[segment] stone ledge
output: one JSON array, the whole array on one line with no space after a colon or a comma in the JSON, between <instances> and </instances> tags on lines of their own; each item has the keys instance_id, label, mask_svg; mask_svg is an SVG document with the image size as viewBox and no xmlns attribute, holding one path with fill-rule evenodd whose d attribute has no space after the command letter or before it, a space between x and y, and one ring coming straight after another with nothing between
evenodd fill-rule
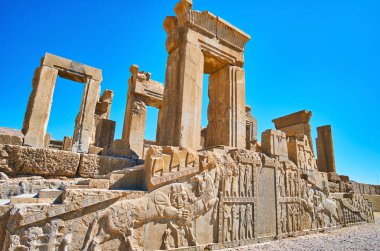
<instances>
[{"instance_id":1,"label":"stone ledge","mask_svg":"<svg viewBox=\"0 0 380 251\"><path fill-rule=\"evenodd\" d=\"M76 175L80 159L80 154L71 152L54 150L41 148L36 148L11 145L0 145L0 170L10 175L23 174L28 174L46 176L62 176L71 177Z\"/></svg>"}]
</instances>

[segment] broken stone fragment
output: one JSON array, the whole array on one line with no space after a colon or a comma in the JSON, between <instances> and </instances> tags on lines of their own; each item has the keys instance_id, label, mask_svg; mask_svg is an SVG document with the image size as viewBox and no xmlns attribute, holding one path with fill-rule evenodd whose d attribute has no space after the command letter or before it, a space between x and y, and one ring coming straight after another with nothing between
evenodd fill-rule
<instances>
[{"instance_id":1,"label":"broken stone fragment","mask_svg":"<svg viewBox=\"0 0 380 251\"><path fill-rule=\"evenodd\" d=\"M23 144L24 135L19 130L1 127L0 128L0 144L21 145Z\"/></svg>"},{"instance_id":2,"label":"broken stone fragment","mask_svg":"<svg viewBox=\"0 0 380 251\"><path fill-rule=\"evenodd\" d=\"M61 151L48 149L9 145L0 145L0 170L8 174L29 174L45 176L65 176L70 177L75 175L79 166L80 154L71 152Z\"/></svg>"},{"instance_id":3,"label":"broken stone fragment","mask_svg":"<svg viewBox=\"0 0 380 251\"><path fill-rule=\"evenodd\" d=\"M82 154L79 166L79 176L87 178L93 178L101 175L105 175L113 171L117 170L121 170L125 168L131 167L136 165L136 163L133 159L115 157L95 155L89 154Z\"/></svg>"}]
</instances>

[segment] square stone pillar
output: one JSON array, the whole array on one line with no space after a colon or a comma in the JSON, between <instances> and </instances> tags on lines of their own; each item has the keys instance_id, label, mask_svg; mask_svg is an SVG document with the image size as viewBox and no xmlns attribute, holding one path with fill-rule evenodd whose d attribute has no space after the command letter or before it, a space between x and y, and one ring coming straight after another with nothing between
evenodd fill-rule
<instances>
[{"instance_id":1,"label":"square stone pillar","mask_svg":"<svg viewBox=\"0 0 380 251\"><path fill-rule=\"evenodd\" d=\"M209 80L209 93L208 122L206 142L206 147L221 145L240 148L246 148L246 117L245 86L245 73L242 68L235 66L226 66L221 69L211 74Z\"/></svg>"},{"instance_id":2,"label":"square stone pillar","mask_svg":"<svg viewBox=\"0 0 380 251\"><path fill-rule=\"evenodd\" d=\"M332 133L331 127L332 126L328 125L327 126L317 127L318 136L316 140L317 148L317 162L318 170L322 172L336 172L335 162L334 151Z\"/></svg>"},{"instance_id":3,"label":"square stone pillar","mask_svg":"<svg viewBox=\"0 0 380 251\"><path fill-rule=\"evenodd\" d=\"M44 142L51 109L53 95L57 77L58 73L57 69L52 68L45 66L43 66L36 69L33 79L32 84L32 92L29 99L28 106L26 112L22 131L25 136L24 145L35 147L44 147Z\"/></svg>"},{"instance_id":4,"label":"square stone pillar","mask_svg":"<svg viewBox=\"0 0 380 251\"><path fill-rule=\"evenodd\" d=\"M95 124L94 117L96 106L99 99L100 87L100 82L96 80L89 79L85 84L80 111L76 119L76 123L74 132L73 141L72 152L87 153L90 145L92 142L94 128Z\"/></svg>"},{"instance_id":5,"label":"square stone pillar","mask_svg":"<svg viewBox=\"0 0 380 251\"><path fill-rule=\"evenodd\" d=\"M166 76L162 112L159 119L160 123L159 128L159 145L180 146L197 150L201 144L201 118L202 98L204 59L201 49L187 42L186 44L175 49L169 56L167 63Z\"/></svg>"},{"instance_id":6,"label":"square stone pillar","mask_svg":"<svg viewBox=\"0 0 380 251\"><path fill-rule=\"evenodd\" d=\"M144 142L144 138L146 126L147 108L145 103L138 98L140 97L135 97L132 95L127 97L127 104L124 123L122 139L127 142L128 142L129 148L141 158L142 158L143 154Z\"/></svg>"}]
</instances>

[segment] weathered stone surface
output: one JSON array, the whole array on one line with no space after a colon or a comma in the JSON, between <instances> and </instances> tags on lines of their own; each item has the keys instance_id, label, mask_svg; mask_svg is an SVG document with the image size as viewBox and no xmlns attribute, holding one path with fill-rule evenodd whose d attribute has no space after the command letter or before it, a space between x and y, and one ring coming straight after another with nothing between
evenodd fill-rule
<instances>
[{"instance_id":1,"label":"weathered stone surface","mask_svg":"<svg viewBox=\"0 0 380 251\"><path fill-rule=\"evenodd\" d=\"M73 140L73 151L78 152L88 152L89 145L93 142L95 123L94 118L96 105L99 98L100 84L102 80L101 70L78 63L74 62L70 60L47 53L42 59L40 67L36 69L33 80L32 86L32 90L25 115L23 127L22 131L25 135L24 144L28 146L38 147L42 147L46 146L47 138L45 142L47 125L49 120L52 101L56 80L58 75L61 77L85 84L80 111L76 119L76 123Z\"/></svg>"},{"instance_id":2,"label":"weathered stone surface","mask_svg":"<svg viewBox=\"0 0 380 251\"><path fill-rule=\"evenodd\" d=\"M113 171L131 167L136 165L136 161L126 158L113 157L100 155L82 154L81 156L79 168L79 175L82 177L91 178L96 177L101 175L105 175Z\"/></svg>"},{"instance_id":3,"label":"weathered stone surface","mask_svg":"<svg viewBox=\"0 0 380 251\"><path fill-rule=\"evenodd\" d=\"M144 165L140 165L133 167L124 169L119 171L115 171L111 173L110 178L110 188L113 189L132 189L137 190L142 189L143 185Z\"/></svg>"},{"instance_id":4,"label":"weathered stone surface","mask_svg":"<svg viewBox=\"0 0 380 251\"><path fill-rule=\"evenodd\" d=\"M191 149L187 149L175 147L164 147L152 146L148 151L145 159L144 176L144 188L150 191L165 185L176 180L182 179L195 174L199 172L199 157L196 152L192 151Z\"/></svg>"},{"instance_id":5,"label":"weathered stone surface","mask_svg":"<svg viewBox=\"0 0 380 251\"><path fill-rule=\"evenodd\" d=\"M222 145L233 147L242 148L246 148L246 122L247 124L245 97L245 73L242 68L231 66L226 66L218 71L211 74L209 80L209 93L208 120L207 135L205 145L207 147Z\"/></svg>"},{"instance_id":6,"label":"weathered stone surface","mask_svg":"<svg viewBox=\"0 0 380 251\"><path fill-rule=\"evenodd\" d=\"M164 27L167 34L166 48L169 54L167 62L167 70L165 84L163 109L159 119L159 131L158 144L163 145L172 145L195 149L199 149L201 144L200 133L201 125L200 120L202 99L203 73L211 74L210 83L214 81L217 86L209 85L210 101L209 116L209 133L219 135L219 137L208 136L210 142L205 146L215 146L221 144L236 147L245 147L245 122L243 118L245 111L245 76L242 68L244 61L243 53L246 42L250 39L248 35L220 18L215 16L208 12L200 12L191 10L193 1L180 1L175 8L176 17L166 17ZM222 116L223 123L217 120L217 115ZM217 131L222 128L222 132ZM229 122L231 127L227 126Z\"/></svg>"},{"instance_id":7,"label":"weathered stone surface","mask_svg":"<svg viewBox=\"0 0 380 251\"><path fill-rule=\"evenodd\" d=\"M63 142L63 149L61 150L67 151L71 151L72 145L72 138L65 136Z\"/></svg>"},{"instance_id":8,"label":"weathered stone surface","mask_svg":"<svg viewBox=\"0 0 380 251\"><path fill-rule=\"evenodd\" d=\"M372 201L373 207L373 211L376 212L380 212L380 195L364 195L364 198L370 201L371 203Z\"/></svg>"},{"instance_id":9,"label":"weathered stone surface","mask_svg":"<svg viewBox=\"0 0 380 251\"><path fill-rule=\"evenodd\" d=\"M44 147L44 143L48 122L49 120L53 94L56 80L59 70L45 66L41 66L35 71L32 83L32 91L29 98L28 105L26 110L22 132L25 136L24 140L24 144L35 147Z\"/></svg>"},{"instance_id":10,"label":"weathered stone surface","mask_svg":"<svg viewBox=\"0 0 380 251\"><path fill-rule=\"evenodd\" d=\"M111 120L105 119L101 119L97 126L95 137L95 141L94 145L103 149L104 151L103 155L106 155L108 151L109 146L111 145L114 140L114 136L115 132L116 122Z\"/></svg>"},{"instance_id":11,"label":"weathered stone surface","mask_svg":"<svg viewBox=\"0 0 380 251\"><path fill-rule=\"evenodd\" d=\"M92 79L91 79L86 82L83 94L80 110L76 118L76 120L73 138L72 151L82 153L88 153L89 146L93 143L93 139L95 132L95 111L97 102L99 98L100 86L100 82Z\"/></svg>"},{"instance_id":12,"label":"weathered stone surface","mask_svg":"<svg viewBox=\"0 0 380 251\"><path fill-rule=\"evenodd\" d=\"M310 132L310 112L303 111L274 120L278 130L266 130L262 136L262 152L257 141L257 122L250 113L245 103L244 47L250 36L209 12L192 11L192 0L180 0L175 9L176 17L168 17L163 25L167 33L168 58L165 87L150 79L150 73L139 72L137 66L132 66L129 86L123 139L113 141L114 126L102 127L102 121L108 124L113 93L107 89L99 98L100 71L47 53L36 73L37 78L47 90L33 88L26 119L30 142L38 142L46 133L46 117L39 118L35 115L48 116L49 106L38 112L37 107L43 104L50 106L54 74L85 84L85 92L75 128L73 144L68 138L56 145L66 151L59 151L10 145L0 145L0 170L12 175L0 174L0 245L2 250L194 250L230 248L276 239L326 231L336 228L374 221L372 197L380 195L380 186L356 183L344 176L318 171L314 155ZM203 73L211 74L209 89L210 105L208 110L209 125L203 136L211 147L199 152L201 134L200 119ZM147 104L160 108L156 142L144 141L145 118ZM102 148L102 154L131 157L121 158L87 153L99 153ZM61 177L47 180L35 174ZM52 74L40 74L45 68ZM82 154L67 152L71 149ZM69 177L78 174L81 178Z\"/></svg>"},{"instance_id":13,"label":"weathered stone surface","mask_svg":"<svg viewBox=\"0 0 380 251\"><path fill-rule=\"evenodd\" d=\"M0 158L1 162L0 166L0 170L4 172L12 175L20 173L47 176L65 176L69 177L75 175L79 166L80 155L76 153L61 151L46 149L7 145L0 145Z\"/></svg>"},{"instance_id":14,"label":"weathered stone surface","mask_svg":"<svg viewBox=\"0 0 380 251\"><path fill-rule=\"evenodd\" d=\"M46 179L36 176L31 177L27 177L13 178L9 180L0 180L0 199L7 199L11 197L11 196L15 196L26 193L27 194L38 193L44 189L55 189L64 190L65 188L78 182L78 179L63 180L55 179Z\"/></svg>"},{"instance_id":15,"label":"weathered stone surface","mask_svg":"<svg viewBox=\"0 0 380 251\"><path fill-rule=\"evenodd\" d=\"M161 109L162 107L162 103L164 88L162 84L156 81L150 79L151 75L150 73L140 72L137 65L132 65L130 68L131 76L128 82L127 102L126 106L122 139L128 143L128 147L138 156L142 158L144 151L144 137L146 125L147 106L152 106Z\"/></svg>"},{"instance_id":16,"label":"weathered stone surface","mask_svg":"<svg viewBox=\"0 0 380 251\"><path fill-rule=\"evenodd\" d=\"M21 132L21 131L14 129L2 127L0 127L0 144L6 145L4 144L15 145L22 145L24 136Z\"/></svg>"},{"instance_id":17,"label":"weathered stone surface","mask_svg":"<svg viewBox=\"0 0 380 251\"><path fill-rule=\"evenodd\" d=\"M0 173L0 180L9 180L9 178L5 173L1 172Z\"/></svg>"},{"instance_id":18,"label":"weathered stone surface","mask_svg":"<svg viewBox=\"0 0 380 251\"><path fill-rule=\"evenodd\" d=\"M262 140L261 144L262 152L268 155L268 156L277 158L281 161L284 160L288 160L288 150L286 138L286 134L284 132L276 130L266 130L266 131L262 133Z\"/></svg>"},{"instance_id":19,"label":"weathered stone surface","mask_svg":"<svg viewBox=\"0 0 380 251\"><path fill-rule=\"evenodd\" d=\"M311 146L310 148L313 152L314 153L312 140L311 133L311 127L309 123L312 113L311 111L303 110L298 112L285 116L275 119L273 121L277 130L280 130L286 133L287 137L299 137L299 135L306 135Z\"/></svg>"},{"instance_id":20,"label":"weathered stone surface","mask_svg":"<svg viewBox=\"0 0 380 251\"><path fill-rule=\"evenodd\" d=\"M129 143L127 141L123 140L114 140L111 145L108 152L108 155L115 157L131 158L133 154L133 153L129 147Z\"/></svg>"},{"instance_id":21,"label":"weathered stone surface","mask_svg":"<svg viewBox=\"0 0 380 251\"><path fill-rule=\"evenodd\" d=\"M67 78L73 81L78 82L84 82L83 78L80 78L80 74L83 76L91 76L93 80L102 81L102 70L76 62L69 59L64 58L48 53L47 52L41 61L41 65L50 67L51 68L57 67L61 69L66 69L66 71L60 72L60 77ZM72 73L81 73L79 74L69 74Z\"/></svg>"},{"instance_id":22,"label":"weathered stone surface","mask_svg":"<svg viewBox=\"0 0 380 251\"><path fill-rule=\"evenodd\" d=\"M341 181L341 179L338 174L334 173L336 172L331 172L329 173L328 174L328 180L333 182L337 182L336 183Z\"/></svg>"},{"instance_id":23,"label":"weathered stone surface","mask_svg":"<svg viewBox=\"0 0 380 251\"><path fill-rule=\"evenodd\" d=\"M258 131L257 125L257 121L253 116L251 112L251 108L250 106L246 106L246 148L250 150L254 150L255 152L258 143L257 140L258 142L257 129Z\"/></svg>"},{"instance_id":24,"label":"weathered stone surface","mask_svg":"<svg viewBox=\"0 0 380 251\"><path fill-rule=\"evenodd\" d=\"M334 151L333 140L332 135L331 126L327 125L329 126L317 127L318 136L316 140L317 152L318 158L317 162L318 166L318 170L322 172L336 172L335 162Z\"/></svg>"},{"instance_id":25,"label":"weathered stone surface","mask_svg":"<svg viewBox=\"0 0 380 251\"><path fill-rule=\"evenodd\" d=\"M301 135L289 137L287 143L288 147L289 159L291 160L298 165L298 167L307 172L317 170L317 165L315 157L312 148L311 150L312 145L310 143L309 139L306 135L300 134Z\"/></svg>"}]
</instances>

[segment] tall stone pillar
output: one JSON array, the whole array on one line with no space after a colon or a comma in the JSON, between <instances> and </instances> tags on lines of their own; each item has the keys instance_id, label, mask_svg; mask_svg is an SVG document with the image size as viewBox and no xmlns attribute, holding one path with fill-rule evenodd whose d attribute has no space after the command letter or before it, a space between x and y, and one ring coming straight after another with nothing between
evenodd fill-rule
<instances>
[{"instance_id":1,"label":"tall stone pillar","mask_svg":"<svg viewBox=\"0 0 380 251\"><path fill-rule=\"evenodd\" d=\"M246 148L246 119L245 86L245 73L242 68L235 66L226 66L221 69L211 74L209 80L209 93L208 122L206 142L206 147L210 147L218 145L222 145L240 148Z\"/></svg>"},{"instance_id":2,"label":"tall stone pillar","mask_svg":"<svg viewBox=\"0 0 380 251\"><path fill-rule=\"evenodd\" d=\"M126 141L132 151L136 153L141 159L143 155L144 137L146 126L147 109L146 104L137 97L132 95L127 97L127 105L126 109L124 125L122 139Z\"/></svg>"},{"instance_id":3,"label":"tall stone pillar","mask_svg":"<svg viewBox=\"0 0 380 251\"><path fill-rule=\"evenodd\" d=\"M32 83L32 92L29 99L24 121L22 132L23 132L25 136L24 143L26 145L36 147L44 147L44 143L48 122L49 120L53 94L58 73L58 70L50 67L42 66L37 68L34 75Z\"/></svg>"},{"instance_id":4,"label":"tall stone pillar","mask_svg":"<svg viewBox=\"0 0 380 251\"><path fill-rule=\"evenodd\" d=\"M334 151L332 133L331 127L332 126L328 125L327 126L317 127L318 136L316 140L317 148L317 162L318 170L322 172L336 172L335 162Z\"/></svg>"},{"instance_id":5,"label":"tall stone pillar","mask_svg":"<svg viewBox=\"0 0 380 251\"><path fill-rule=\"evenodd\" d=\"M201 142L201 118L202 98L204 59L203 53L200 48L190 43L186 42L178 47L170 53L167 63L166 76L162 111L160 115L159 138L159 144L163 145L180 146L199 150Z\"/></svg>"},{"instance_id":6,"label":"tall stone pillar","mask_svg":"<svg viewBox=\"0 0 380 251\"><path fill-rule=\"evenodd\" d=\"M74 131L72 151L82 153L87 153L90 145L92 142L95 123L94 115L95 113L96 105L99 99L100 87L100 81L88 79L85 85L84 91L82 97L82 101L80 111L76 119L75 129Z\"/></svg>"}]
</instances>

